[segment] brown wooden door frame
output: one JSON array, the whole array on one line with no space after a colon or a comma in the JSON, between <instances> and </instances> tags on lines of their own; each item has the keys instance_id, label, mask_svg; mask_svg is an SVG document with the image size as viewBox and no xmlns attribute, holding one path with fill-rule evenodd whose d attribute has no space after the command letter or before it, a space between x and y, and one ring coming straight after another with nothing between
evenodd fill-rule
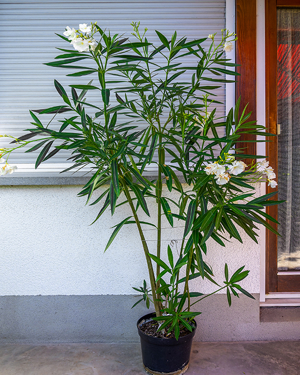
<instances>
[{"instance_id":1,"label":"brown wooden door frame","mask_svg":"<svg viewBox=\"0 0 300 375\"><path fill-rule=\"evenodd\" d=\"M247 105L247 111L252 113L250 120L256 120L256 37L256 0L236 0L236 33L238 38L236 44L236 63L240 65L236 70L240 75L236 80L236 100L241 96L241 101L240 106L241 110ZM246 153L252 155L256 155L256 143L245 143L246 140L255 140L255 135L251 135L243 134L239 143L239 148L244 148Z\"/></svg>"},{"instance_id":2,"label":"brown wooden door frame","mask_svg":"<svg viewBox=\"0 0 300 375\"><path fill-rule=\"evenodd\" d=\"M300 0L265 0L265 31L266 29L265 39L266 51L265 49L266 77L266 126L269 133L277 134L277 7L293 7L300 6ZM268 230L266 232L266 293L271 292L300 292L300 275L277 275L277 236ZM278 174L278 161L277 163L278 148L277 137L269 137L270 142L266 143L266 154L276 174ZM277 206L268 206L267 213L277 219ZM267 186L267 193L271 193L271 188ZM276 229L277 225L271 222L268 222Z\"/></svg>"}]
</instances>

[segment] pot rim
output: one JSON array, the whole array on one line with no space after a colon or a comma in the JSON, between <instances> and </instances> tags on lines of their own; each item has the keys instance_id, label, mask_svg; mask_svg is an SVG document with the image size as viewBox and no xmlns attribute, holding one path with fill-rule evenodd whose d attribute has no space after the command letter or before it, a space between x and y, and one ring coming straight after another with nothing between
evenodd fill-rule
<instances>
[{"instance_id":1,"label":"pot rim","mask_svg":"<svg viewBox=\"0 0 300 375\"><path fill-rule=\"evenodd\" d=\"M140 325L141 321L147 319L151 319L154 315L155 317L155 312L153 312L145 315L140 318L137 322L137 327L139 335L148 341L152 342L155 341L159 346L159 344L166 345L166 344L173 345L178 345L182 343L184 341L189 340L194 337L197 327L197 323L194 319L195 325L193 331L183 336L179 337L178 341L176 338L156 337L149 335L145 333L140 329Z\"/></svg>"}]
</instances>

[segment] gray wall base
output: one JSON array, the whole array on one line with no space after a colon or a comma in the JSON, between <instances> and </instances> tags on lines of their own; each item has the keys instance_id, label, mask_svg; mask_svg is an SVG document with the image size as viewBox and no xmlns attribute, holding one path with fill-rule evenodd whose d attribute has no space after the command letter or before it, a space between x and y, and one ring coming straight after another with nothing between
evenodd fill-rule
<instances>
[{"instance_id":1,"label":"gray wall base","mask_svg":"<svg viewBox=\"0 0 300 375\"><path fill-rule=\"evenodd\" d=\"M24 342L37 343L90 342L135 342L139 340L136 328L136 320L149 311L141 304L131 310L131 306L136 302L138 297L132 296L98 295L100 296L6 296L0 297L0 343ZM243 296L233 299L232 307L228 307L225 295L216 295L202 301L196 309L203 312L197 319L198 327L195 337L195 341L233 341L256 340L295 340L300 339L300 321L286 322L260 322L258 294L255 301Z\"/></svg>"}]
</instances>

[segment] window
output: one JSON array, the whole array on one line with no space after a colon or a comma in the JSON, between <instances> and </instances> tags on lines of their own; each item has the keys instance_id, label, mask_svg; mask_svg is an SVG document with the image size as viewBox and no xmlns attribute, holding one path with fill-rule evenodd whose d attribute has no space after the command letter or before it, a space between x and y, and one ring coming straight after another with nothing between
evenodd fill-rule
<instances>
[{"instance_id":1,"label":"window","mask_svg":"<svg viewBox=\"0 0 300 375\"><path fill-rule=\"evenodd\" d=\"M54 77L65 87L73 83L87 84L94 76L74 78L64 76L71 71L53 68L43 65L43 63L52 61L56 55L55 47L66 48L66 44L57 37L54 33L63 33L66 26L77 27L79 23L98 21L99 25L112 31L129 35L132 31L131 22L136 21L141 21L141 28L149 27L148 38L150 42L155 39L155 30L160 30L165 34L171 36L175 30L188 38L198 38L205 37L210 34L225 28L225 0L168 0L159 2L155 0L137 0L129 2L125 0L90 0L78 2L70 0L59 0L54 2L50 0L12 0L8 2L0 2L0 20L1 48L0 63L1 67L0 78L0 96L1 102L0 125L0 134L10 134L16 136L20 136L23 129L28 129L32 120L29 114L29 109L40 109L61 104L61 99L53 86ZM60 164L65 162L65 153L61 151L35 171L33 166L39 151L34 153L15 152L10 160L11 164L18 164L20 170L24 170L24 174L16 173L12 177L40 175L41 171L48 176L59 176L59 171L67 167ZM217 91L217 100L225 103L225 84ZM224 115L225 106L219 106L218 111L219 116ZM0 147L5 147L2 137ZM40 120L44 121L46 115L42 115ZM49 115L48 121L52 120Z\"/></svg>"}]
</instances>

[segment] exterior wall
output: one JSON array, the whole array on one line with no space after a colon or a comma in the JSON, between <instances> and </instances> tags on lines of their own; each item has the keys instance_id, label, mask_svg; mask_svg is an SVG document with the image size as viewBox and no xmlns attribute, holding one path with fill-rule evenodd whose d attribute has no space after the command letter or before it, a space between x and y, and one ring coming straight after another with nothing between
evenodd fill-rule
<instances>
[{"instance_id":1,"label":"exterior wall","mask_svg":"<svg viewBox=\"0 0 300 375\"><path fill-rule=\"evenodd\" d=\"M124 205L112 219L108 211L101 220L90 226L100 208L93 206L85 206L84 198L76 198L80 186L1 186L0 191L1 232L0 267L0 342L25 342L134 341L138 340L135 327L136 321L139 317L148 311L142 304L131 310L131 306L138 300L131 286L140 286L147 272L137 232L134 226L123 228L109 249L104 253L105 245L112 231L111 227L129 215ZM261 340L270 339L295 339L300 337L300 322L270 323L259 323L260 246L243 236L244 240L243 245L233 240L225 249L214 243L209 243L207 262L212 265L218 280L223 281L224 263L227 262L231 273L244 264L250 271L249 277L241 285L250 292L255 294L256 300L251 300L243 296L239 300L234 297L232 307L228 307L225 294L219 294L209 298L194 308L203 312L197 319L199 328L195 337L199 341ZM182 227L172 231L168 229L164 234L164 245L181 238ZM205 293L211 292L214 288L197 280L194 285L194 289ZM146 236L154 251L155 240L150 230Z\"/></svg>"},{"instance_id":2,"label":"exterior wall","mask_svg":"<svg viewBox=\"0 0 300 375\"><path fill-rule=\"evenodd\" d=\"M134 294L133 286L140 286L144 279L148 279L145 261L137 230L134 225L123 227L108 250L104 253L105 246L113 230L111 227L130 215L129 207L122 206L112 218L109 209L95 224L91 225L101 206L85 206L85 198L77 198L76 194L81 190L79 186L42 186L33 187L1 186L0 212L5 213L0 220L2 234L0 260L1 267L0 278L0 295L125 295ZM244 244L232 240L225 249L211 240L208 245L207 262L212 265L218 281L223 282L224 265L227 261L231 273L244 264L251 273L242 286L253 293L259 293L259 246L244 235ZM174 230L164 221L163 250L173 240L181 241L183 228L175 220ZM155 254L155 229L145 227L146 238L149 242L150 250ZM206 293L212 292L214 288L209 284L195 280L194 289ZM155 204L149 210L154 212Z\"/></svg>"}]
</instances>

